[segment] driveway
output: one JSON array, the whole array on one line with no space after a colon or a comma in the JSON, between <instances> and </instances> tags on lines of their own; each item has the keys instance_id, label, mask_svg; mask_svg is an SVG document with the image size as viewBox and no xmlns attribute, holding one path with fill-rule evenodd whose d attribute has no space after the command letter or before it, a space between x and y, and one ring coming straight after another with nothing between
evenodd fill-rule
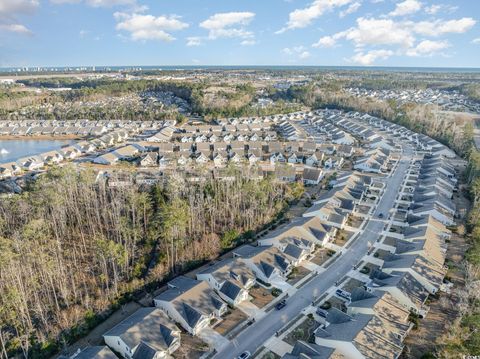
<instances>
[{"instance_id":1,"label":"driveway","mask_svg":"<svg viewBox=\"0 0 480 359\"><path fill-rule=\"evenodd\" d=\"M287 306L280 310L273 310L239 334L233 342L229 342L227 346L216 354L215 358L221 359L234 358L243 352L247 350L253 353L286 324L292 320L301 313L303 309L310 305L313 299L317 298L333 286L336 281L348 274L354 264L358 263L367 252L370 246L380 235L385 225L383 221L377 219L379 213L387 213L393 206L409 164L413 152L410 148L406 148L403 157L391 177L385 180L387 187L374 213L375 217L368 220L364 230L356 239L348 249L344 249L343 254L322 273L300 288L287 299Z\"/></svg>"},{"instance_id":2,"label":"driveway","mask_svg":"<svg viewBox=\"0 0 480 359\"><path fill-rule=\"evenodd\" d=\"M218 351L216 352L223 350L226 346L230 345L228 340L213 329L209 327L205 327L196 335L205 342L211 347L216 349Z\"/></svg>"},{"instance_id":3,"label":"driveway","mask_svg":"<svg viewBox=\"0 0 480 359\"><path fill-rule=\"evenodd\" d=\"M249 301L243 301L237 305L237 308L241 310L243 312L250 318L255 318L255 320L257 320L261 318L265 315L265 311L257 307L256 305Z\"/></svg>"}]
</instances>

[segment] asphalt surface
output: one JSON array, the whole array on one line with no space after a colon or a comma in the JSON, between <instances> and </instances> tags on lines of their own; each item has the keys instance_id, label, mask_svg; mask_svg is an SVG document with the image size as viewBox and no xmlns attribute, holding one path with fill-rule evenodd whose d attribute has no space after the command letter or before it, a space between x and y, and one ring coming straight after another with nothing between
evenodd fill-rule
<instances>
[{"instance_id":1,"label":"asphalt surface","mask_svg":"<svg viewBox=\"0 0 480 359\"><path fill-rule=\"evenodd\" d=\"M287 306L280 310L272 310L264 317L245 329L213 358L226 359L235 358L246 350L253 353L286 324L292 320L315 299L324 293L351 270L353 265L357 264L368 251L369 247L379 236L387 222L377 217L381 212L386 220L389 211L394 207L394 203L408 168L412 153L411 148L406 149L393 174L385 180L387 186L374 214L368 221L362 233L360 233L353 243L348 249L343 249L344 253L323 272L302 287L287 299Z\"/></svg>"}]
</instances>

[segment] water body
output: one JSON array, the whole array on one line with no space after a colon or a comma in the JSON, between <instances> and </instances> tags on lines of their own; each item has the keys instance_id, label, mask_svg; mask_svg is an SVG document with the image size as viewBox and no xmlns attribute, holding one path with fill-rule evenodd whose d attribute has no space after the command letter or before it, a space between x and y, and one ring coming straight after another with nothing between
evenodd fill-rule
<instances>
[{"instance_id":1,"label":"water body","mask_svg":"<svg viewBox=\"0 0 480 359\"><path fill-rule=\"evenodd\" d=\"M15 161L23 157L35 155L46 152L59 149L63 146L75 142L70 140L43 140L21 139L19 140L0 140L0 163L3 163Z\"/></svg>"}]
</instances>

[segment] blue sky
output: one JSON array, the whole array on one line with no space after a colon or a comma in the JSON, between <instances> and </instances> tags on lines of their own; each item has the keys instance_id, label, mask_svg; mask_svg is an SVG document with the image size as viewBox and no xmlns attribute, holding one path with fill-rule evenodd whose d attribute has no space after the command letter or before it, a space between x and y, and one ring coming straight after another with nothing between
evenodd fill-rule
<instances>
[{"instance_id":1,"label":"blue sky","mask_svg":"<svg viewBox=\"0 0 480 359\"><path fill-rule=\"evenodd\" d=\"M187 65L352 65L451 67L480 67L480 1L474 0L205 0L0 0L0 66Z\"/></svg>"}]
</instances>

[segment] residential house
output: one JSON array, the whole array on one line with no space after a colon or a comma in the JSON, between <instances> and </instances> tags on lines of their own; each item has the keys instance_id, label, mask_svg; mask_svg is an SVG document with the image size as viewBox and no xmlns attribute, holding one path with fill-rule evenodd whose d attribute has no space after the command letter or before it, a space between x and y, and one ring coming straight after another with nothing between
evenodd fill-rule
<instances>
[{"instance_id":1,"label":"residential house","mask_svg":"<svg viewBox=\"0 0 480 359\"><path fill-rule=\"evenodd\" d=\"M315 344L323 346L333 348L347 358L355 359L376 358L398 358L403 351L402 336L397 335L397 328L389 323L388 319L372 314L366 314L360 313L353 315L349 315L336 308L331 308L328 312L325 325L319 327L315 332Z\"/></svg>"},{"instance_id":2,"label":"residential house","mask_svg":"<svg viewBox=\"0 0 480 359\"><path fill-rule=\"evenodd\" d=\"M323 173L322 169L310 167L304 167L303 174L303 181L305 185L318 185L323 177Z\"/></svg>"},{"instance_id":3,"label":"residential house","mask_svg":"<svg viewBox=\"0 0 480 359\"><path fill-rule=\"evenodd\" d=\"M196 335L201 329L210 325L211 320L218 319L226 312L228 307L205 281L199 281L183 276L179 276L168 283L168 289L153 299L155 306L160 308L173 320L178 323L187 331L191 334Z\"/></svg>"},{"instance_id":4,"label":"residential house","mask_svg":"<svg viewBox=\"0 0 480 359\"><path fill-rule=\"evenodd\" d=\"M240 303L248 299L248 290L256 283L254 274L248 266L239 259L228 258L230 259L222 260L209 266L204 270L197 274L197 279L205 281L209 284L209 286L217 292L221 298L231 305L236 306Z\"/></svg>"},{"instance_id":5,"label":"residential house","mask_svg":"<svg viewBox=\"0 0 480 359\"><path fill-rule=\"evenodd\" d=\"M261 283L267 283L274 286L281 287L289 273L291 272L292 267L289 261L279 249L273 246L260 246L256 247L249 245L244 245L234 250L233 253L234 257L238 258L247 265L247 266L255 275L257 280Z\"/></svg>"},{"instance_id":6,"label":"residential house","mask_svg":"<svg viewBox=\"0 0 480 359\"><path fill-rule=\"evenodd\" d=\"M133 314L105 333L103 336L105 343L114 351L126 359L140 359L148 358L157 359L168 358L180 345L180 331L172 321L160 310L156 308L140 308Z\"/></svg>"},{"instance_id":7,"label":"residential house","mask_svg":"<svg viewBox=\"0 0 480 359\"><path fill-rule=\"evenodd\" d=\"M69 359L118 359L118 357L106 346L95 346L91 347L87 347L80 351L69 357Z\"/></svg>"}]
</instances>

